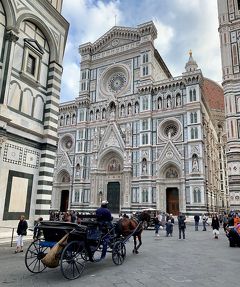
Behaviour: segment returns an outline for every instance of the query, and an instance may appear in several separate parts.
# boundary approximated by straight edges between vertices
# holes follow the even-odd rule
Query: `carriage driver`
[[[97,220],[100,224],[102,226],[106,226],[106,227],[111,229],[113,226],[111,220],[112,222],[113,218],[110,211],[107,207],[108,203],[108,201],[102,201],[101,203],[101,207],[96,210],[96,214]]]

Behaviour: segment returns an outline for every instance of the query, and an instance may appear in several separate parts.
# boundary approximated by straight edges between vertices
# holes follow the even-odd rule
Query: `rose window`
[[[174,137],[177,133],[178,132],[178,128],[176,124],[172,123],[168,125],[164,128],[164,133],[166,137],[170,138]]]
[[[122,73],[117,73],[113,75],[112,75],[110,79],[109,78],[108,87],[109,91],[116,93],[120,91],[126,84],[127,80],[124,74]]]
[[[73,145],[73,140],[71,136],[68,135],[64,136],[61,140],[61,146],[63,150],[67,150],[66,151],[71,149]]]

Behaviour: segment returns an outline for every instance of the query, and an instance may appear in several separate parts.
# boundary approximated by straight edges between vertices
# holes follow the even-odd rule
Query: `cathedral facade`
[[[1,225],[14,225],[19,219],[19,215],[25,215],[26,219],[32,221],[40,216],[48,216],[51,200],[54,162],[56,152],[59,100],[62,69],[62,62],[69,24],[61,14],[62,0],[41,0],[37,1],[23,0],[0,0],[0,183],[0,195],[1,199],[0,206],[0,219]]]
[[[240,210],[240,0],[218,0],[219,28],[222,61],[223,85],[225,101],[226,131],[227,129],[227,159],[229,179],[230,205],[232,209]]]
[[[175,214],[182,212],[189,214],[217,211],[226,206],[228,201],[226,175],[224,171],[225,159],[225,144],[223,140],[224,113],[223,92],[220,86],[208,79],[204,78],[191,53],[183,74],[174,78],[153,44],[158,34],[154,22],[148,22],[133,28],[116,26],[94,42],[81,45],[79,51],[81,56],[80,87],[79,95],[75,100],[60,104],[59,125],[58,131],[59,139],[58,150],[55,166],[52,208],[63,211],[70,209],[82,211],[93,211],[98,207],[101,201],[107,199],[109,203],[109,207],[113,213],[137,211],[143,208],[153,208]]]

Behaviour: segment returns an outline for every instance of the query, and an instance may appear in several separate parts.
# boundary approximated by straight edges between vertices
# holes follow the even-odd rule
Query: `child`
[[[170,235],[172,238],[173,228],[173,222],[172,224],[171,219],[169,219],[166,224],[166,237],[168,237]]]

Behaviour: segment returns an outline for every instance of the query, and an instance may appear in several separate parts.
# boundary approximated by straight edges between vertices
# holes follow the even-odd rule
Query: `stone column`
[[[4,49],[3,62],[2,79],[0,83],[0,104],[7,104],[7,99],[6,95],[8,94],[9,83],[11,79],[12,68],[12,64],[14,53],[15,45],[17,41],[20,38],[12,31],[7,31],[5,35],[5,40],[6,40]]]

